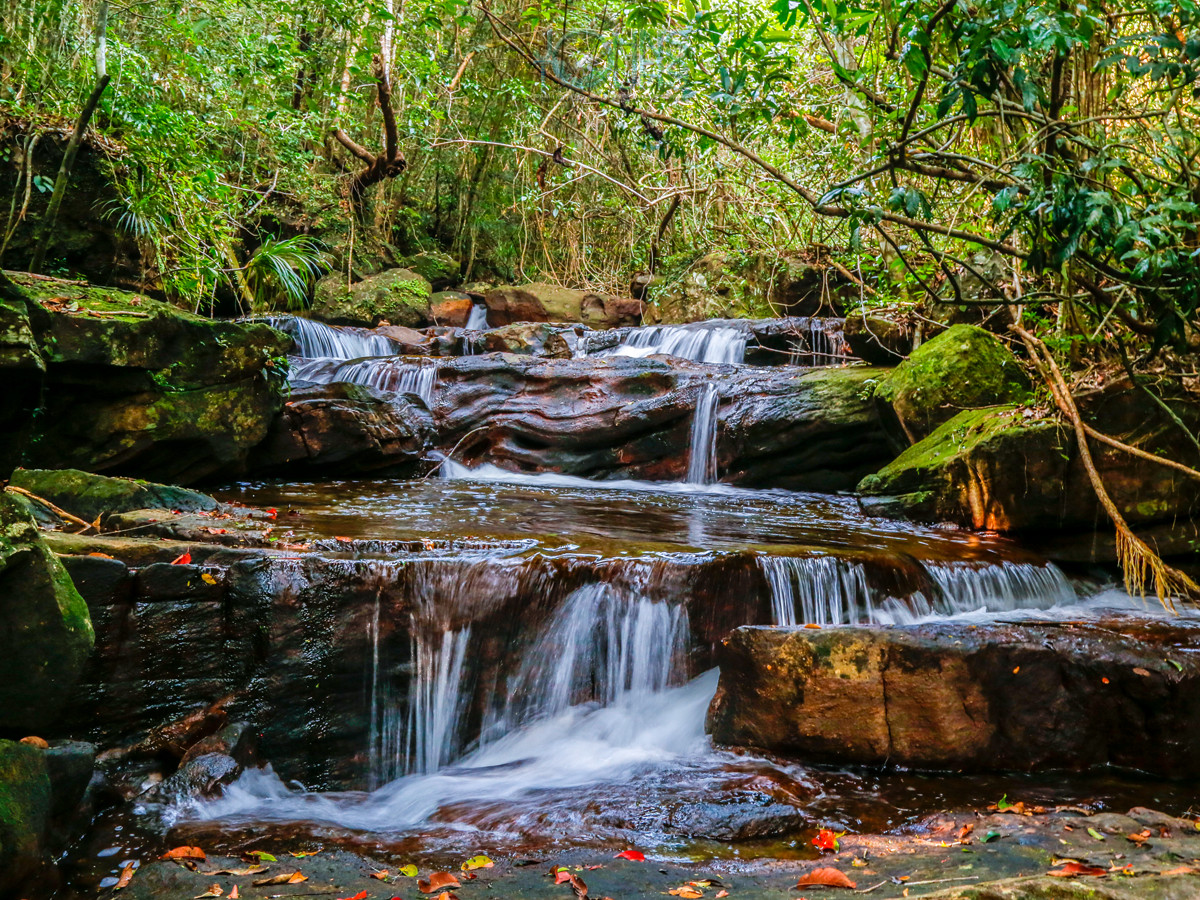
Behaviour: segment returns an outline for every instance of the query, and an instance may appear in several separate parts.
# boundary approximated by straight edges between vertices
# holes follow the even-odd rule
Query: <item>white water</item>
[[[743,361],[749,334],[748,330],[727,325],[696,324],[683,326],[649,326],[631,330],[621,345],[611,351],[611,355],[637,357],[653,355],[669,355],[698,362],[739,364]]]
[[[688,468],[685,481],[690,484],[701,485],[711,484],[717,480],[716,435],[717,425],[716,409],[719,399],[719,395],[716,386],[710,382],[704,385],[696,404],[691,433]]]
[[[806,346],[794,349],[789,358],[789,363],[801,366],[827,366],[836,363],[848,354],[842,330],[843,320],[812,317],[807,320],[807,331],[802,333],[802,339]]]
[[[657,482],[627,479],[594,480],[581,477],[554,473],[538,473],[534,474],[515,472],[486,462],[471,468],[446,458],[438,471],[444,480],[526,485],[532,487],[597,489],[659,493],[710,494],[734,495],[738,494],[761,495],[762,491],[753,491],[724,484],[704,484],[685,482]]]
[[[770,586],[774,624],[785,626],[804,624],[836,624],[869,621],[871,616],[871,597],[863,565],[828,556],[800,557],[760,556],[757,561]]]
[[[383,392],[397,394],[406,393],[418,395],[427,405],[432,405],[437,376],[437,362],[431,359],[393,357],[358,359],[342,362],[335,359],[306,359],[294,361],[289,379],[294,382],[312,382],[320,384],[348,382],[372,387]]]
[[[298,346],[296,356],[312,359],[318,358],[348,360],[374,356],[389,356],[397,353],[400,347],[388,338],[362,329],[338,327],[299,317],[278,317],[267,320],[272,326],[291,335]]]
[[[473,304],[472,310],[465,326],[467,330],[485,330],[489,327],[487,319],[487,308],[485,304]]]

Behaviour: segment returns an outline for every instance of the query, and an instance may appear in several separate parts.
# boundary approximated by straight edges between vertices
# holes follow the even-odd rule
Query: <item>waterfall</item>
[[[795,319],[803,346],[796,344],[789,356],[789,364],[807,367],[828,366],[847,356],[847,349],[843,333],[843,319],[812,317],[807,319]]]
[[[374,356],[391,356],[398,352],[400,346],[388,338],[365,329],[332,326],[301,317],[272,317],[267,320],[271,326],[292,336],[297,348],[296,356],[312,359],[318,358],[348,360]]]
[[[434,772],[450,760],[456,749],[460,718],[468,698],[462,687],[463,666],[470,637],[470,627],[455,631],[449,629],[438,638],[426,639],[414,634],[413,656],[416,667],[408,718],[407,745],[410,771],[427,774]]]
[[[774,625],[817,624],[821,625],[870,621],[873,614],[870,591],[863,565],[831,557],[784,557],[758,556],[758,564],[768,582],[771,596]]]
[[[372,387],[383,392],[397,394],[407,393],[417,395],[428,405],[432,404],[437,375],[437,363],[433,359],[394,357],[372,358],[341,361],[334,359],[301,360],[293,363],[290,376],[292,383],[307,382],[320,383],[349,382]]]
[[[489,327],[487,319],[487,309],[486,305],[477,303],[472,306],[472,309],[465,327],[468,330],[485,330]]]
[[[535,720],[555,717],[583,704],[596,704],[605,708],[638,703],[686,680],[689,628],[686,606],[648,600],[634,589],[605,584],[589,584],[571,593],[524,654],[515,675],[509,681],[506,699],[485,729],[484,742],[494,741]]]
[[[1052,564],[1044,565],[1006,561],[987,564],[960,562],[926,563],[925,568],[941,595],[936,611],[951,614],[986,609],[992,612],[1031,608],[1043,608],[1073,602],[1076,598],[1075,591],[1060,569]]]
[[[683,326],[655,326],[633,329],[626,335],[624,342],[614,349],[611,355],[641,357],[657,354],[669,355],[698,362],[713,363],[739,363],[743,361],[749,334],[747,329],[721,324],[697,323]]]
[[[716,411],[719,395],[716,386],[710,382],[705,384],[697,401],[692,426],[686,483],[701,485],[714,483],[717,478],[716,436],[717,422]]]

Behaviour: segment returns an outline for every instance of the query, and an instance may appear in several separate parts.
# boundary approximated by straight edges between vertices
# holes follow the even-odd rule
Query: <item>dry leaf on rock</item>
[[[193,900],[202,900],[202,898],[213,898],[222,896],[224,892],[220,885],[216,883],[210,885],[207,891],[194,897]]]
[[[1084,864],[1072,861],[1064,863],[1061,868],[1053,870],[1047,873],[1048,875],[1058,877],[1090,876],[1101,877],[1108,874],[1107,870],[1103,868]]]
[[[274,876],[270,878],[258,880],[251,883],[255,886],[259,886],[283,884],[291,884],[300,883],[307,880],[307,876],[298,871],[290,873],[285,873]]]
[[[460,887],[461,885],[456,876],[449,872],[433,872],[427,880],[422,879],[417,882],[418,889],[423,893],[429,894],[438,892],[448,887]]]
[[[168,851],[160,857],[160,859],[167,860],[194,859],[204,861],[206,860],[206,856],[203,850],[199,847],[187,846],[180,846]]]
[[[813,870],[800,877],[796,885],[797,888],[817,886],[844,888],[852,889],[856,888],[856,883],[839,870],[832,867],[821,867]]]
[[[126,888],[136,872],[136,867],[131,862],[121,870],[118,881],[113,887],[114,892]]]

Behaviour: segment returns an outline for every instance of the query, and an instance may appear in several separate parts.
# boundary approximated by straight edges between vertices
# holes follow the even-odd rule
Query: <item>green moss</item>
[[[13,886],[39,861],[40,849],[49,819],[51,790],[44,752],[32,746],[0,739],[0,891]]]
[[[314,318],[337,324],[374,326],[385,320],[395,325],[417,327],[428,323],[431,294],[430,282],[408,269],[398,268],[384,271],[347,287],[343,277],[335,274],[324,278],[318,283],[312,313]]]
[[[216,509],[217,503],[213,498],[195,491],[131,478],[118,478],[96,475],[75,469],[40,470],[36,469],[16,469],[11,478],[11,484],[24,489],[87,521],[91,521],[104,514],[150,508],[157,508],[190,511]]]

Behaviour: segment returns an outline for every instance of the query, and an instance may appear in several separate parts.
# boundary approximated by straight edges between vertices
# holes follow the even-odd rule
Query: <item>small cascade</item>
[[[523,655],[519,668],[508,682],[507,696],[485,728],[484,743],[498,739],[533,721],[555,717],[586,703],[608,708],[640,702],[686,681],[689,628],[686,606],[647,599],[635,589],[611,584],[588,584],[572,592]]]
[[[849,624],[872,620],[873,614],[870,590],[863,565],[827,556],[809,557],[759,556],[758,564],[769,584],[774,624],[784,626],[807,624]]]
[[[290,378],[293,383],[304,382],[321,383],[348,382],[369,386],[386,393],[401,394],[415,394],[428,405],[432,403],[437,374],[437,362],[431,359],[419,358],[392,357],[359,359],[344,361],[333,359],[300,360],[293,363]]]
[[[487,308],[485,304],[477,303],[473,305],[465,327],[468,330],[480,331],[485,330],[489,327],[487,319]]]
[[[982,565],[970,562],[926,563],[925,568],[941,595],[935,611],[944,614],[954,614],[985,609],[992,612],[1034,608],[1044,608],[1076,601],[1076,593],[1062,571],[1054,565],[1006,561]]]
[[[322,358],[326,359],[351,360],[366,357],[395,355],[399,349],[398,344],[383,336],[363,329],[333,326],[301,317],[272,317],[267,320],[271,326],[292,336],[297,348],[296,356],[312,359]]]
[[[716,386],[710,382],[704,385],[697,402],[692,426],[686,483],[700,485],[713,484],[717,478],[716,438],[717,420],[716,411],[719,395]]]
[[[623,343],[611,351],[611,355],[638,357],[661,354],[699,362],[721,364],[741,364],[749,337],[749,330],[725,324],[696,323],[682,326],[655,326],[633,329],[627,334]]]
[[[425,774],[434,772],[450,760],[457,747],[460,717],[468,699],[462,685],[463,666],[470,637],[470,627],[459,630],[448,630],[438,638],[414,637],[413,656],[416,666],[407,731],[407,746],[410,771]]]
[[[789,364],[806,367],[829,366],[845,359],[849,355],[843,332],[844,319],[812,317],[807,319],[797,319],[798,340],[789,356]]]

